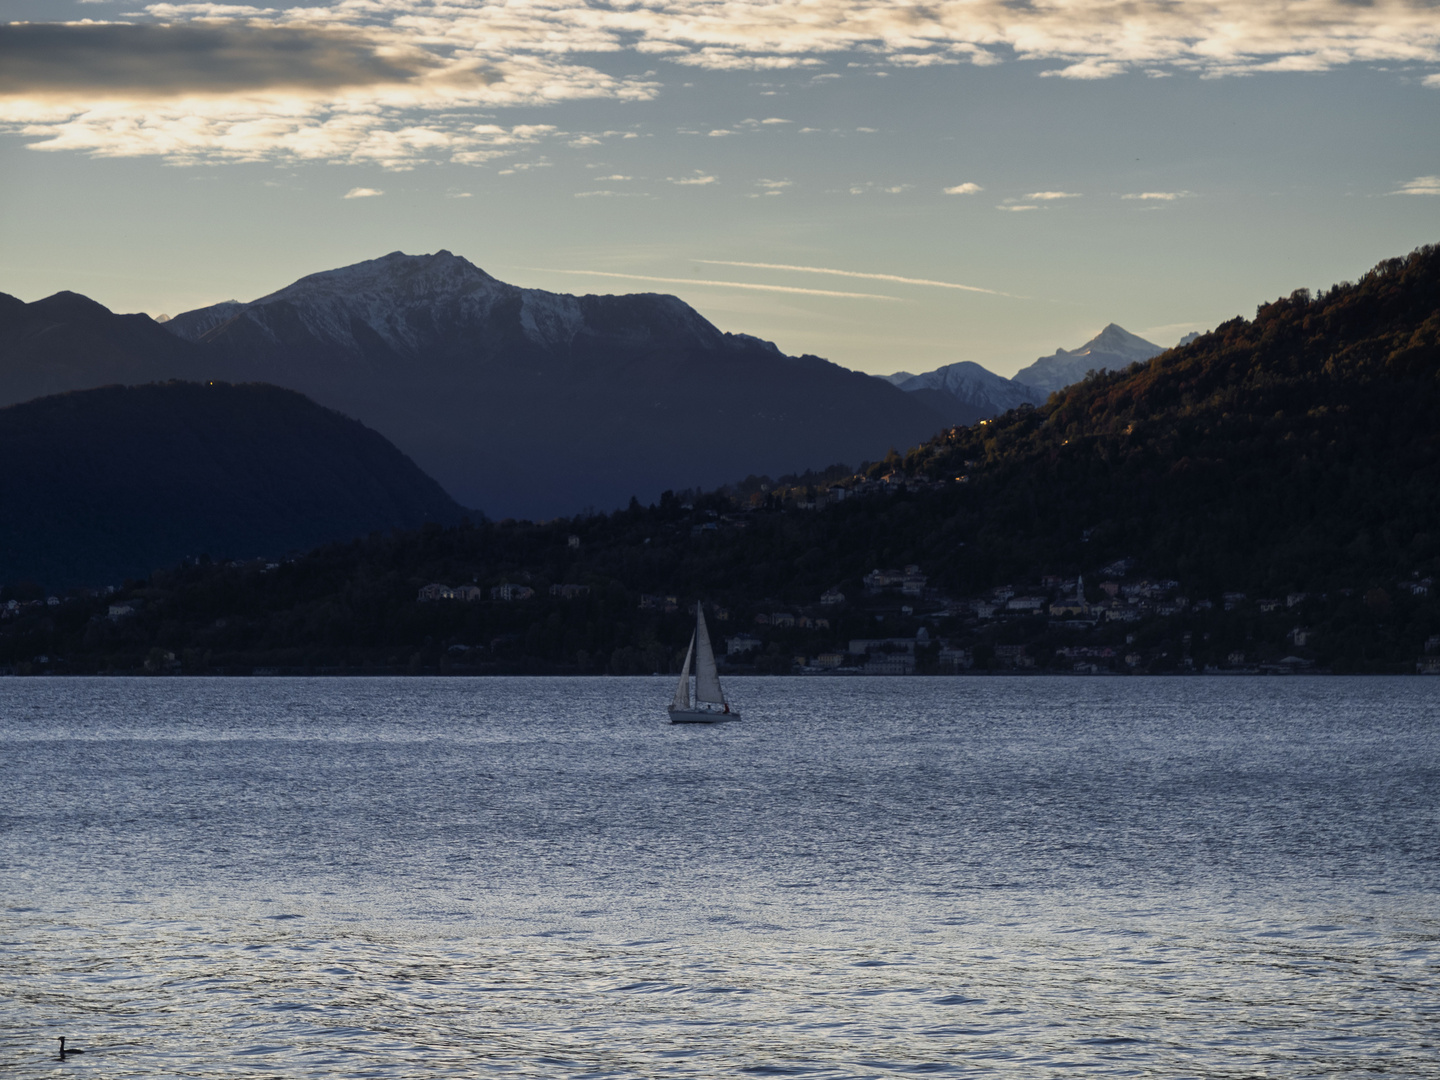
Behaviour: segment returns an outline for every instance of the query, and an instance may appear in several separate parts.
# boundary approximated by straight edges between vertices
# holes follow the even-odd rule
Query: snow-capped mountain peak
[[[413,256],[397,251],[375,259],[308,275],[281,289],[253,301],[255,306],[285,300],[315,301],[324,297],[365,295],[384,298],[397,305],[420,299],[426,300],[467,295],[501,286],[499,281],[467,260],[443,249],[433,254]]]
[[[567,346],[597,317],[596,306],[618,309],[601,316],[607,331],[642,336],[679,331],[716,345],[726,337],[680,299],[648,293],[622,297],[582,297],[514,286],[497,279],[467,260],[442,249],[434,254],[413,256],[397,251],[373,260],[312,274],[247,304],[228,303],[188,312],[165,324],[172,332],[193,342],[239,331],[232,324],[242,324],[245,338],[277,347],[300,336],[346,355],[375,355],[377,345],[400,357],[413,358],[452,341],[474,339],[508,326],[533,346]]]
[[[1133,356],[1133,362],[1149,359],[1163,349],[1112,322],[1102,329],[1100,333],[1077,349],[1068,351],[1068,355],[1077,356],[1101,353],[1113,356]],[[1057,355],[1066,354],[1066,350],[1057,350]]]
[[[1165,350],[1111,322],[1089,341],[1073,350],[1059,349],[1052,356],[1042,357],[1007,380],[976,363],[965,361],[953,363],[919,375],[901,372],[882,377],[906,392],[918,394],[954,423],[966,424],[1000,414],[1024,404],[1041,404],[1051,393],[1084,378],[1088,371],[1120,368],[1152,357]]]
[[[1038,388],[1047,394],[1079,381],[1091,370],[1114,370],[1148,360],[1165,349],[1131,333],[1111,322],[1099,334],[1074,350],[1058,349],[1053,355],[1040,358],[1016,374],[1015,379]]]

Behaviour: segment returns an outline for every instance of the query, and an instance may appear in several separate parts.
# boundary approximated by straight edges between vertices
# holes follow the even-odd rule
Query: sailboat
[[[674,698],[668,709],[671,723],[716,723],[741,719],[739,712],[731,709],[721,689],[713,651],[701,604],[696,604],[696,626],[686,656]],[[692,659],[695,665],[695,695],[692,703],[690,683]]]

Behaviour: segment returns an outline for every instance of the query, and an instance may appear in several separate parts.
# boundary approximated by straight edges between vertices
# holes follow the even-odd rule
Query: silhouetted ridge
[[[0,410],[0,506],[0,582],[34,578],[52,588],[119,581],[205,553],[217,558],[274,556],[380,530],[415,527],[426,521],[457,522],[464,513],[443,490],[376,432],[285,389],[253,385],[171,383],[130,388],[114,387],[57,395]]]

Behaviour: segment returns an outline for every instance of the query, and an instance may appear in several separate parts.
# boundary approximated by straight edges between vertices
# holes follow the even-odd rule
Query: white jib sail
[[[695,638],[693,634],[689,645],[673,702],[670,706],[671,710],[680,711],[690,710],[690,688],[689,684],[691,669],[691,662],[695,647]]]
[[[721,690],[714,655],[703,614],[703,609],[697,603],[696,654],[696,702],[723,704],[725,700]]]

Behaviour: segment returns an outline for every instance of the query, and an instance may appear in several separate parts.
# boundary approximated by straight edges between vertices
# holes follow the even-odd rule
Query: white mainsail
[[[680,710],[688,710],[690,706],[690,682],[691,662],[695,647],[695,637],[692,633],[692,638],[689,645],[673,702],[670,707],[671,711]]]
[[[694,639],[696,650],[696,701],[715,704],[724,704],[725,700],[721,691],[716,664],[701,605],[697,603],[697,625]]]

